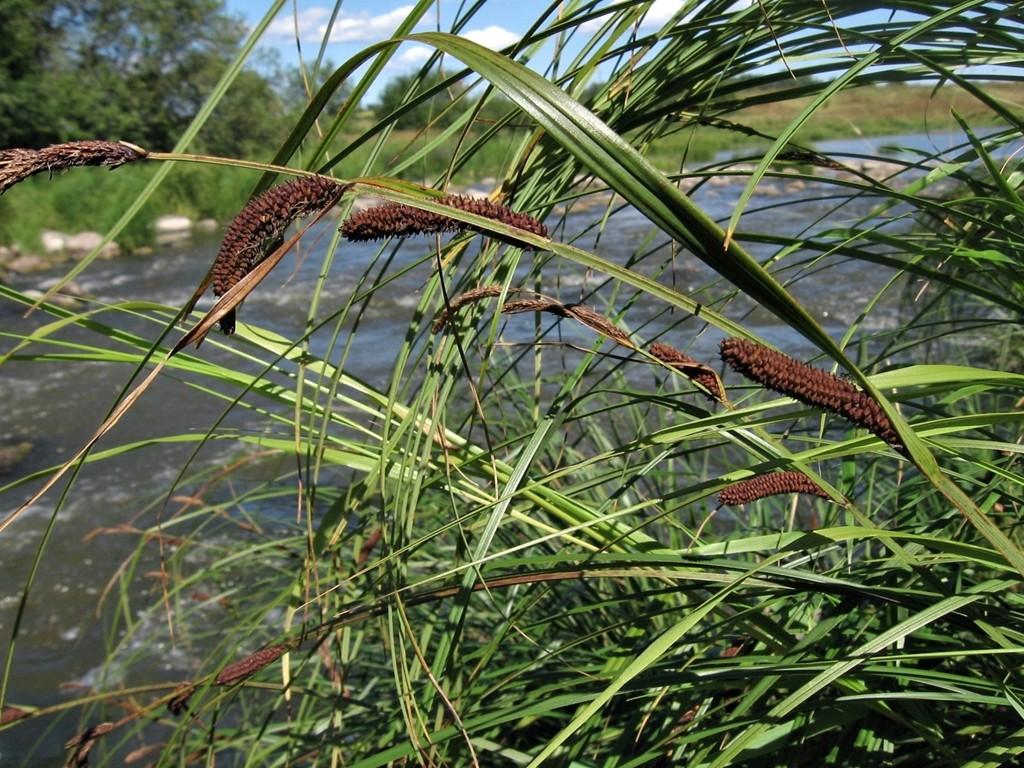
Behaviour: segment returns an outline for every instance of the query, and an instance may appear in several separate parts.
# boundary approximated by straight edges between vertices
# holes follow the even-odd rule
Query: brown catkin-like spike
[[[847,381],[831,373],[814,367],[752,341],[738,338],[727,338],[721,344],[721,357],[732,368],[746,377],[776,392],[793,398],[805,404],[835,413],[870,431],[892,446],[900,447],[901,442],[890,420],[878,404],[867,394],[857,389]]]
[[[544,298],[537,299],[522,299],[509,301],[504,304],[501,310],[502,314],[516,314],[534,311],[547,312],[562,317],[572,317],[582,324],[610,338],[618,344],[631,348],[636,348],[627,334],[615,325],[611,320],[584,304],[578,304],[566,305],[556,300]]]
[[[286,643],[266,647],[224,668],[215,679],[216,685],[231,685],[247,678],[274,662],[287,652],[291,648]]]
[[[74,750],[67,762],[68,768],[86,768],[89,763],[89,754],[99,738],[117,727],[119,723],[109,722],[104,722],[91,727],[82,733],[74,737],[65,743],[65,748]]]
[[[502,237],[444,215],[422,210],[403,204],[389,202],[356,213],[349,217],[341,227],[342,236],[351,241],[368,241],[422,234],[439,234],[467,230],[481,232],[497,239],[528,249],[534,246],[514,239]],[[450,194],[439,198],[434,202],[509,225],[546,238],[548,233],[546,226],[535,217],[514,211],[489,199]]]
[[[560,302],[549,299],[519,299],[506,302],[503,306],[501,312],[503,314],[516,314],[534,311],[548,312],[563,317],[569,316],[565,306]]]
[[[784,471],[757,476],[731,485],[721,491],[718,497],[719,503],[726,506],[736,506],[774,495],[794,493],[810,494],[829,499],[828,494],[804,474],[797,471]]]
[[[346,186],[325,177],[311,176],[297,179],[267,190],[251,200],[234,219],[228,227],[212,269],[213,290],[216,296],[221,296],[237,283],[268,255],[268,251],[295,219],[317,213],[336,205]],[[236,311],[232,310],[221,319],[220,326],[226,334],[234,333]]]
[[[0,725],[5,725],[12,722],[29,717],[31,713],[16,706],[4,706],[0,712]]]
[[[725,398],[724,388],[717,374],[708,366],[700,363],[671,345],[660,342],[654,342],[647,348],[650,354],[662,362],[680,371],[689,378],[699,384],[707,390],[709,399],[723,402]]]
[[[112,169],[146,157],[147,151],[130,143],[95,140],[86,140],[53,145],[37,150],[16,148],[0,151],[0,195],[16,184],[31,176],[43,172],[54,173],[78,166],[106,166]]]
[[[365,564],[370,556],[373,550],[381,540],[383,536],[383,532],[382,528],[378,527],[369,535],[363,543],[358,553],[356,560],[357,567]]]
[[[584,325],[601,334],[606,336],[621,345],[633,349],[635,346],[627,334],[613,323],[610,319],[598,313],[589,306],[581,304],[574,304],[564,307],[568,314]]]
[[[448,305],[439,312],[432,326],[432,332],[437,333],[445,327],[452,316],[462,307],[490,297],[500,296],[503,287],[499,284],[477,287],[456,296],[450,300]]]
[[[168,710],[174,715],[178,715],[187,709],[188,703],[196,689],[195,685],[191,683],[183,683],[176,691],[174,696],[168,701],[167,706]]]

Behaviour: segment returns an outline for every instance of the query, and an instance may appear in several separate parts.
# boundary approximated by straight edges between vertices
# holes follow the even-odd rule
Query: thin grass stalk
[[[503,285],[498,284],[494,285],[483,286],[469,290],[452,298],[447,305],[438,313],[431,327],[432,333],[437,333],[443,330],[450,321],[453,315],[457,313],[462,307],[490,298],[500,296],[503,290]]]
[[[532,299],[518,299],[505,302],[500,313],[508,315],[529,312],[544,312],[567,318],[573,318],[585,326],[627,348],[635,350],[636,346],[627,333],[616,325],[612,320],[584,304],[566,304],[550,298],[536,298]]]
[[[469,387],[460,376],[428,375],[411,408],[404,401],[430,360],[414,353],[437,297],[424,293],[403,359],[380,389],[349,380],[318,403],[305,392],[258,387],[264,381],[332,369],[271,334],[258,333],[252,346],[274,360],[244,391],[271,398],[273,433],[295,433],[294,440],[244,435],[239,446],[281,450],[298,472],[272,473],[276,496],[225,493],[183,522],[259,516],[258,503],[295,501],[279,487],[308,481],[310,434],[298,418],[323,416],[316,467],[345,472],[344,488],[318,478],[307,492],[310,530],[280,522],[250,550],[233,539],[229,555],[195,573],[195,557],[220,546],[209,522],[168,551],[170,589],[189,590],[198,580],[248,585],[216,642],[236,645],[265,634],[275,607],[261,592],[312,597],[323,616],[338,619],[336,674],[315,673],[295,685],[285,713],[250,705],[265,693],[253,685],[197,705],[162,762],[241,755],[253,766],[298,753],[318,762],[469,762],[469,753],[537,756],[555,732],[590,707],[556,759],[630,760],[637,764],[711,764],[752,723],[756,728],[728,760],[763,761],[768,768],[816,766],[834,751],[877,763],[955,765],[1020,760],[1019,726],[1007,701],[1021,698],[1010,639],[1021,633],[1006,603],[1020,578],[913,473],[898,473],[883,457],[826,434],[802,434],[806,460],[842,461],[840,474],[885,521],[880,529],[825,518],[812,535],[780,529],[778,510],[767,504],[714,518],[691,546],[687,517],[723,468],[777,462],[783,438],[769,430],[736,452],[721,452],[722,436],[746,425],[728,411],[711,418],[664,392],[638,393],[613,369],[608,379],[631,403],[586,393],[595,410],[580,416],[579,400],[545,400],[553,381],[573,393],[608,360],[593,354],[568,374],[546,356],[533,379],[492,382],[493,366],[480,373],[481,420],[502,439],[481,450],[455,396]],[[797,75],[815,74],[800,61],[821,61],[835,46],[847,8],[771,1],[730,12],[731,2],[714,0],[656,33],[642,23],[645,5],[616,8],[605,30],[633,36],[603,48],[623,57],[612,73],[600,113],[614,131],[656,141],[661,119],[689,102],[714,117],[788,97],[815,97],[821,82],[763,70],[765,51],[784,48]],[[1008,484],[1017,476],[1013,413],[1000,417],[981,403],[1007,393],[994,372],[939,374],[900,367],[915,354],[913,331],[931,334],[925,313],[904,333],[851,326],[841,348],[891,351],[895,365],[880,376],[935,415],[918,426],[956,464],[957,480],[976,498],[995,499],[998,525],[1009,525],[1020,494]],[[933,200],[930,208],[954,224],[971,223],[970,238],[953,251],[946,230],[885,245],[895,254],[885,266],[899,270],[903,255],[937,275],[957,274],[957,254],[969,247],[968,270],[1015,240],[1003,217],[960,213]],[[538,131],[535,154],[501,182],[525,209],[538,210],[569,195],[578,166]],[[979,3],[944,31],[976,35],[955,52],[969,62],[995,42],[1010,51],[1001,3]],[[385,617],[395,608],[389,589],[414,589],[416,578],[439,579],[446,591],[412,608],[401,632],[347,631],[350,617]],[[650,264],[631,264],[615,278],[733,334],[762,332],[754,322],[728,329],[705,305],[638,278]],[[472,279],[503,280],[521,266],[518,254],[484,262],[456,249],[438,254],[437,265]],[[610,516],[649,538],[597,552],[611,537],[579,537],[573,525]],[[679,619],[690,621],[711,584],[744,581],[688,633],[658,642]],[[847,259],[873,224],[860,220],[846,232],[816,234],[815,246]],[[575,319],[604,334],[616,332],[612,320],[551,301],[533,309]],[[800,737],[799,748],[762,752],[751,737],[769,738],[765,724]],[[380,552],[347,553],[352,528],[386,532]],[[251,359],[239,355],[221,370],[210,364],[212,390],[232,386]],[[790,231],[769,241],[777,265],[788,266],[804,238]],[[701,371],[683,352],[649,347],[650,355],[687,376]],[[924,553],[911,568],[884,553],[893,542],[909,540]],[[425,714],[409,728],[431,752],[418,753],[400,723],[403,710]],[[392,277],[383,272],[362,278],[359,297],[369,298]],[[459,586],[450,576],[477,570],[510,574]],[[900,196],[880,184],[872,190],[892,203],[914,207],[916,192]],[[576,34],[573,4],[561,5],[559,34]],[[942,600],[961,591],[978,603],[942,613]],[[313,744],[294,734],[335,727],[344,712],[344,727]],[[680,439],[667,445],[650,424],[678,423]],[[459,725],[429,701],[432,694],[458,705]],[[449,642],[451,664],[418,665]],[[854,44],[883,41],[898,33],[876,27]],[[839,712],[843,714],[807,728],[807,712]],[[970,279],[942,284],[960,297],[971,295]],[[899,73],[901,47],[887,50],[888,72]],[[502,467],[501,483],[481,478],[486,464]],[[841,52],[817,76],[844,72]],[[771,420],[788,418],[756,407],[742,414]],[[971,187],[978,196],[1000,193],[995,183]],[[521,587],[494,595],[501,577]],[[566,570],[547,580],[543,569],[554,562]],[[570,84],[585,73],[558,67]],[[365,557],[370,564],[352,574],[350,561]],[[919,690],[941,690],[921,707]],[[458,610],[458,635],[444,622]],[[749,643],[751,653],[739,660],[732,651]],[[401,689],[382,673],[391,663]],[[915,626],[890,632],[923,611]],[[807,689],[808,670],[824,675]],[[538,261],[533,278],[554,268]],[[439,353],[439,370],[457,370]],[[458,742],[463,733],[473,739],[470,752]],[[481,527],[497,504],[493,527]],[[715,310],[735,313],[726,298]]]

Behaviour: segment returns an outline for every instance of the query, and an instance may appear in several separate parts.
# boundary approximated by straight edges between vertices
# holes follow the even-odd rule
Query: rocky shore
[[[43,230],[40,234],[38,248],[33,250],[23,249],[15,245],[0,245],[0,270],[22,274],[47,270],[60,262],[81,260],[99,248],[98,258],[105,259],[117,258],[123,252],[118,243],[112,241],[105,244],[103,235],[94,231],[84,231],[72,234],[53,230]],[[211,219],[193,220],[181,215],[166,215],[158,218],[154,224],[154,241],[157,246],[164,246],[187,242],[196,234],[209,234],[218,231],[218,223]]]
[[[8,273],[25,274],[47,270],[64,261],[80,260],[99,248],[99,258],[108,259],[121,255],[123,249],[115,242],[103,243],[103,237],[99,232],[87,231],[72,234],[45,229],[40,236],[38,250],[26,250],[13,246],[0,245],[0,283]],[[813,155],[805,167],[782,166],[782,173],[786,175],[810,172],[821,177],[863,183],[871,181],[904,184],[908,181],[904,165],[874,160],[861,160],[848,164],[827,166]],[[186,216],[169,214],[156,219],[153,230],[155,246],[162,247],[185,244],[197,236],[209,236],[220,231],[219,223],[211,219],[194,220]],[[747,176],[754,166],[748,163],[723,163],[710,170],[703,170],[678,182],[684,191],[706,186],[712,190],[746,183]],[[569,208],[576,213],[608,204],[613,195],[598,182],[588,181],[580,176],[578,185],[585,193],[579,197],[556,207],[554,213],[558,216]],[[793,195],[801,192],[809,185],[806,180],[775,176],[765,178],[759,186],[759,193],[765,196]],[[498,182],[493,178],[485,178],[464,189],[451,191],[473,197],[488,197]],[[356,210],[373,204],[372,198],[361,198],[354,202]]]

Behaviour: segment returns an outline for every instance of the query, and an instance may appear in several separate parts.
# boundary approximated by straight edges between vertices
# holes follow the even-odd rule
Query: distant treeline
[[[119,138],[162,149],[170,148],[211,92],[242,41],[246,29],[240,21],[226,14],[219,0],[0,0],[0,27],[5,41],[0,50],[0,146],[36,146],[83,137]],[[262,74],[247,69],[241,75],[201,137],[204,148],[223,153],[274,141],[285,125],[288,98]]]
[[[4,34],[0,53],[0,147],[34,147],[87,137],[124,139],[150,148],[169,149],[192,120],[241,46],[247,30],[242,21],[228,14],[221,0],[0,0],[0,29]],[[307,85],[297,68],[284,69],[272,54],[266,54],[242,71],[199,136],[199,146],[205,151],[234,156],[276,147],[307,100]],[[464,84],[445,90],[407,113],[398,123],[401,128],[441,127],[450,121],[443,109],[466,88]],[[373,110],[381,117],[400,104],[415,76],[399,77],[383,90]],[[498,118],[510,105],[491,99],[482,118]],[[317,79],[321,82],[333,66],[325,63]],[[339,93],[330,106],[339,107],[346,93]],[[440,81],[431,77],[419,91]]]

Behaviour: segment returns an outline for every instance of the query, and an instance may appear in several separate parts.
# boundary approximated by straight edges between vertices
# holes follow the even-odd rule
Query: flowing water
[[[7,702],[24,705],[50,706],[96,682],[103,655],[103,621],[97,618],[98,598],[120,564],[137,546],[137,537],[109,530],[132,521],[146,502],[167,490],[193,445],[158,445],[85,466],[58,517],[20,627]],[[15,473],[0,477],[0,485],[26,473],[44,470],[72,454],[102,420],[132,371],[126,364],[82,362],[31,363],[14,360],[0,371],[0,444],[27,440],[34,446]],[[181,307],[214,259],[218,243],[212,240],[93,264],[77,282],[97,302],[144,300]],[[346,363],[346,370],[375,385],[386,383],[424,284],[434,267],[429,260],[415,266],[372,298]],[[864,196],[835,210],[835,187],[785,180],[765,180],[742,222],[745,230],[772,233],[812,232],[863,217],[877,201]],[[241,318],[293,338],[302,332],[311,291],[331,229],[325,224],[304,239],[304,259],[289,258],[244,302]],[[108,447],[157,435],[204,431],[225,406],[168,375],[163,376],[100,447]],[[812,268],[791,284],[791,291],[834,336],[839,337],[890,275],[866,263],[831,264],[825,280],[816,277]],[[21,590],[59,494],[58,487],[3,534],[0,562],[0,638],[9,639],[21,598]],[[60,765],[64,754],[60,746],[77,725],[67,718],[48,731],[48,721],[0,732],[0,766],[20,766],[31,748],[31,765]],[[587,234],[575,243],[620,263],[665,241],[647,241],[652,228],[637,212],[627,208],[614,215],[598,240]],[[376,247],[342,243],[320,302],[325,314],[342,306],[376,252]],[[686,292],[712,281],[714,273],[692,257],[676,256],[664,272],[654,269],[669,260],[664,248],[636,268]],[[738,300],[727,312],[794,355],[813,353],[809,345],[760,309]],[[544,291],[567,302],[578,300],[598,278],[575,266],[551,263],[544,271]],[[151,665],[147,680],[188,678],[192,661],[186,652],[154,640],[151,647],[137,649]],[[743,184],[715,183],[700,187],[693,198],[715,218],[727,219]],[[659,304],[641,301],[628,309],[626,324],[649,340],[670,321]],[[0,303],[0,331],[22,334],[48,320],[38,314],[25,320],[20,307]],[[710,331],[683,345],[694,356],[714,361],[719,334]],[[405,243],[388,270],[392,274],[427,254],[425,240]],[[871,312],[871,330],[897,325],[898,295]],[[883,140],[825,143],[819,148],[826,153],[872,152]],[[955,137],[891,137],[887,143],[934,151],[938,142],[954,143]],[[511,318],[505,337],[525,341],[532,336],[532,319]],[[0,494],[0,512],[7,514],[27,494],[28,485]],[[570,216],[555,237],[569,240],[592,215]],[[64,272],[64,267],[45,274],[16,277],[14,286],[27,289]],[[201,463],[217,465],[237,449],[213,446],[202,454]],[[240,411],[227,424],[241,429],[259,428],[260,420]],[[589,344],[594,336],[563,321],[562,336]],[[142,318],[129,329],[151,340],[160,332],[158,326]],[[96,344],[91,332],[76,331],[64,337]],[[139,576],[139,591],[152,592],[154,584]],[[224,355],[208,342],[199,355]],[[323,333],[314,340],[314,352],[324,351]],[[754,248],[755,255],[767,256],[772,248]],[[0,353],[14,342],[0,338]]]

